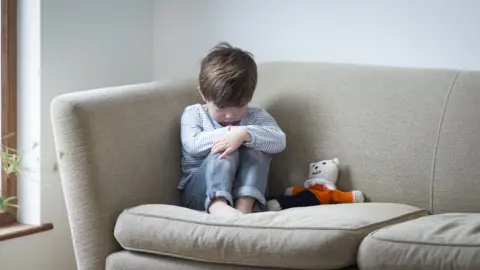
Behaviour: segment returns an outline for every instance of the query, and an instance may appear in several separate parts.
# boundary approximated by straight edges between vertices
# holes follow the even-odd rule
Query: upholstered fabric
[[[340,64],[296,63],[281,63],[263,64],[260,69],[259,84],[253,104],[266,108],[278,121],[287,134],[287,149],[272,161],[271,182],[277,183],[271,187],[273,194],[281,193],[286,185],[303,183],[308,173],[308,163],[315,160],[339,158],[342,163],[338,184],[341,189],[348,190],[358,189],[364,192],[368,200],[373,201],[402,202],[430,210],[432,170],[440,121],[448,94],[458,71],[363,66]]]
[[[287,151],[273,157],[270,184],[270,195],[281,194],[287,186],[304,183],[308,173],[308,162],[320,159],[340,158],[341,164],[338,186],[345,190],[357,189],[364,192],[368,201],[403,203],[438,213],[453,211],[480,212],[480,205],[475,201],[479,192],[480,160],[479,124],[480,72],[403,68],[341,64],[277,62],[259,64],[259,84],[252,103],[268,110],[287,134]],[[197,93],[195,79],[175,82],[158,82],[71,93],[56,97],[52,103],[51,112],[60,171],[79,270],[104,269],[106,256],[121,249],[112,234],[117,217],[124,209],[144,204],[178,204],[180,198],[176,186],[180,178],[179,119],[184,106],[201,101]]]
[[[274,270],[270,268],[264,268],[218,264],[214,264],[188,260],[178,258],[154,255],[146,253],[123,251],[119,251],[108,256],[106,263],[106,270]]]
[[[154,255],[146,253],[123,251],[118,251],[108,256],[106,260],[106,270],[280,270],[276,269],[259,267],[252,267],[233,265],[217,264],[194,261],[171,257]],[[342,268],[342,270],[358,270],[357,266]]]
[[[480,82],[480,72],[465,71],[460,73],[449,96],[448,103],[445,109],[445,113],[439,138],[437,157],[435,161],[435,171],[434,180],[432,183],[433,195],[432,209],[434,213],[442,213],[455,211],[470,212],[480,212],[480,204],[478,201],[480,197]]]
[[[169,205],[145,205],[129,209],[120,215],[115,231],[115,237],[126,250],[149,252],[205,262],[292,269],[337,269],[355,264],[357,249],[364,236],[374,230],[387,225],[426,215],[426,211],[408,205],[380,203],[365,203],[363,204],[341,204],[291,209],[278,212],[268,212],[231,218],[217,218],[205,213]]]
[[[120,249],[113,236],[113,229],[117,216],[125,208],[147,203],[160,203],[179,204],[180,198],[176,186],[180,177],[179,162],[180,158],[178,125],[183,107],[193,102],[197,102],[195,94],[196,84],[187,82],[182,82],[177,84],[168,84],[152,83],[118,87],[62,95],[54,100],[51,111],[60,171],[71,228],[78,269],[83,270],[91,270],[104,269],[105,257],[113,251]]]
[[[359,250],[358,260],[359,268],[367,270],[402,270],[445,269],[468,270],[480,269],[480,213],[473,214],[465,213],[449,213],[424,217],[382,229],[372,233],[363,241]]]

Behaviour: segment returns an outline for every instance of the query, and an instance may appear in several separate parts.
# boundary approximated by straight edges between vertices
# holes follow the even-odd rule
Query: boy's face
[[[248,105],[246,105],[239,107],[224,107],[215,105],[213,102],[206,102],[208,110],[209,113],[212,118],[219,123],[225,125],[231,125],[236,122],[241,120],[246,113],[248,109]]]

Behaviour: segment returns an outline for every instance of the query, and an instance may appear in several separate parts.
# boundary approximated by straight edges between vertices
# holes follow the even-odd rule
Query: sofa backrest
[[[303,184],[308,174],[308,163],[315,160],[339,158],[342,165],[338,185],[343,190],[358,189],[364,191],[369,201],[406,203],[429,210],[433,213],[450,212],[480,212],[480,205],[477,201],[480,191],[480,72],[364,66],[343,64],[278,62],[259,64],[259,84],[252,104],[265,108],[272,114],[287,134],[287,150],[273,157],[270,184],[271,194],[281,194],[287,186]],[[180,178],[180,117],[185,106],[201,101],[194,79],[175,82],[156,82],[116,87],[66,94],[56,97],[52,103],[51,112],[59,165],[75,250],[78,269],[104,269],[106,256],[120,247],[113,237],[113,228],[119,214],[126,208],[149,203],[179,204],[180,195],[176,187]]]
[[[281,194],[287,186],[301,185],[308,175],[308,163],[317,160],[339,158],[341,165],[338,187],[344,190],[358,189],[365,193],[368,201],[406,203],[426,209],[434,213],[453,211],[480,212],[480,205],[477,201],[480,194],[480,72],[448,70],[369,66],[345,64],[321,63],[273,62],[260,64],[258,89],[251,105],[267,108],[287,134],[287,146],[286,151],[274,157],[272,163],[270,185],[271,194]]]

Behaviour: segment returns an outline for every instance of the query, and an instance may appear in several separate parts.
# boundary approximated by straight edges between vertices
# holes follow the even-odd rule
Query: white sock
[[[215,201],[210,205],[209,210],[210,214],[214,216],[222,216],[226,217],[242,215],[242,212],[232,207],[223,201]]]

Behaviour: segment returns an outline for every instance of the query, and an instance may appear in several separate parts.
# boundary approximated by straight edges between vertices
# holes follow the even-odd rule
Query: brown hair
[[[257,81],[257,67],[252,54],[239,48],[232,47],[229,43],[221,42],[217,46],[213,47],[207,55],[201,60],[201,68],[199,76],[199,90],[207,101],[210,101],[219,106],[243,106],[250,102],[256,87]]]

